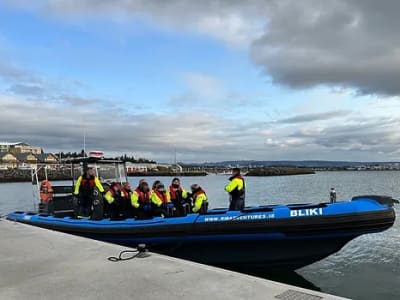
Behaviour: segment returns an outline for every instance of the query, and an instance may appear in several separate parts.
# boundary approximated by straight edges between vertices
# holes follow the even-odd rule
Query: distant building
[[[168,164],[148,163],[135,163],[127,162],[126,165],[126,169],[127,173],[146,173],[150,171],[158,170],[160,168],[169,168],[172,166]]]
[[[42,147],[31,146],[27,144],[23,143],[0,143],[0,169],[17,168],[24,169],[29,168],[36,168],[38,164],[44,164],[48,166],[56,168],[58,163],[57,157],[51,153],[43,153]]]
[[[32,153],[17,153],[16,156],[18,160],[18,168],[32,168],[36,167],[38,162],[38,158]]]
[[[51,164],[57,164],[58,162],[57,158],[54,154],[50,153],[43,153],[35,155],[38,159],[39,164],[40,163]]]
[[[37,146],[32,146],[26,143],[18,142],[11,143],[7,142],[0,142],[0,151],[5,152],[21,153],[25,153],[42,154],[43,152],[42,148]]]
[[[1,151],[0,154],[0,161],[1,169],[14,168],[16,168],[18,165],[18,159],[15,154],[9,152],[3,151]]]

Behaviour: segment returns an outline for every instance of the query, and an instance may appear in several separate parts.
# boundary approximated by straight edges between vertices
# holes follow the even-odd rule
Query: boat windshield
[[[106,183],[117,182],[122,183],[127,181],[127,175],[125,163],[123,161],[110,159],[96,158],[90,157],[88,158],[80,158],[64,160],[62,163],[67,167],[71,168],[72,172],[71,173],[73,181],[77,179],[83,172],[84,169],[89,168],[93,168],[96,175],[102,183]]]

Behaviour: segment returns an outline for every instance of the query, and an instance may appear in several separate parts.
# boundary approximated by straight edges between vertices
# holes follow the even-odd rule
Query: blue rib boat
[[[391,227],[396,219],[392,203],[397,202],[389,196],[357,196],[350,200],[333,203],[278,205],[270,205],[254,207],[248,207],[241,211],[229,211],[225,209],[210,209],[207,214],[189,214],[185,216],[165,218],[160,217],[144,220],[129,219],[119,220],[104,219],[100,220],[78,219],[70,217],[24,212],[15,212],[8,215],[7,219],[31,225],[108,242],[129,246],[136,246],[143,243],[152,251],[202,263],[225,267],[261,267],[269,269],[294,270],[322,259],[338,251],[351,240],[361,235],[381,232]]]

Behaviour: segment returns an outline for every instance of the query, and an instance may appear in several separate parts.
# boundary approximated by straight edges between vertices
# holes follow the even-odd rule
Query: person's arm
[[[97,177],[95,177],[94,182],[95,180],[95,184],[97,188],[99,191],[99,192],[104,193],[104,189],[102,185]]]
[[[139,208],[140,204],[139,203],[139,196],[137,192],[133,192],[131,195],[131,205],[135,208]]]
[[[104,195],[106,196],[104,196],[108,203],[111,204],[115,201],[113,200],[115,200],[110,191],[109,191]]]
[[[157,195],[153,192],[151,195],[151,199],[152,203],[153,203],[157,206],[160,207],[162,204],[161,198],[160,200]]]
[[[79,193],[79,189],[81,184],[82,179],[82,175],[81,177],[80,175],[76,182],[74,190],[74,193],[73,193],[76,197]]]
[[[182,189],[182,196],[185,200],[186,199],[188,195],[187,196],[187,192],[183,187]]]
[[[229,184],[225,186],[225,191],[227,191],[229,193],[233,191],[237,186],[238,188],[238,179],[235,178],[231,180]]]
[[[206,201],[207,201],[207,196],[205,194],[201,194],[196,197],[193,209],[192,209],[195,213],[199,211],[201,207],[203,202]]]

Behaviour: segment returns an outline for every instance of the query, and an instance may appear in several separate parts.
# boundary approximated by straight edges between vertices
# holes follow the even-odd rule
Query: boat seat
[[[74,214],[73,191],[73,186],[68,185],[68,186],[52,186],[53,192],[53,197],[47,204],[43,203],[39,203],[39,212],[45,214],[49,214],[58,217],[72,216]]]

